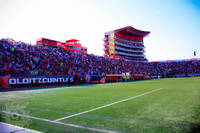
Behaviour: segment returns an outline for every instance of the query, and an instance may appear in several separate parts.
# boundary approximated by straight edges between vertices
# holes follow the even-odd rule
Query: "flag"
[[[196,56],[196,51],[194,51],[194,56]]]

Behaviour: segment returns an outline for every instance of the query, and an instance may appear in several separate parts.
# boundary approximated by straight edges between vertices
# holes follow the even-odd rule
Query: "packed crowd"
[[[95,75],[118,74],[128,72],[131,74],[161,75],[172,74],[200,74],[200,60],[181,61],[163,62],[153,62],[139,63],[128,61],[121,59],[110,59],[106,57],[98,56],[87,54],[83,54],[67,51],[60,47],[41,46],[37,45],[32,45],[21,42],[16,42],[10,39],[0,39],[0,75],[5,75],[9,74],[18,75],[88,75],[86,74]]]

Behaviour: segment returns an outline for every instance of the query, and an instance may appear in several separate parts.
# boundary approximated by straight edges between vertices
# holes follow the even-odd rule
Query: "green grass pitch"
[[[181,78],[161,79],[122,83],[114,83],[83,86],[66,87],[30,90],[18,91],[0,92],[0,106],[1,110],[11,111],[18,113],[22,112],[34,117],[47,119],[52,121],[58,119],[105,105],[131,97],[136,96],[161,88],[163,89],[136,98],[119,103],[103,108],[76,116],[59,121],[65,123],[69,123],[83,126],[87,128],[91,128],[107,130],[116,132],[145,133],[183,133],[192,132],[196,127],[200,126],[200,80],[199,76],[194,78]],[[96,132],[87,129],[83,129],[44,121],[31,119],[28,124],[24,124],[23,126],[43,132],[53,132],[51,133],[60,132]],[[11,118],[7,122],[4,116],[8,117],[5,113],[1,113],[1,120],[9,123],[18,125],[23,122],[21,117]],[[16,109],[22,107],[23,111],[18,110]],[[8,106],[17,106],[15,107],[10,107]],[[29,119],[28,117],[23,119]]]

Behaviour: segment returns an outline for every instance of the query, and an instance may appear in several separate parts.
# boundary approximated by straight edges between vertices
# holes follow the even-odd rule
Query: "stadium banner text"
[[[74,77],[72,76],[40,76],[31,75],[19,76],[5,75],[7,76],[1,76],[0,79],[0,88],[3,89],[21,88],[30,87],[35,87],[52,86],[65,85],[69,85],[73,83],[74,81]]]

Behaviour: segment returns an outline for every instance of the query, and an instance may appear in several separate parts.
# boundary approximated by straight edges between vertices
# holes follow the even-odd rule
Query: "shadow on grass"
[[[190,132],[188,133],[200,133],[200,103],[198,106],[194,108],[195,112],[194,116],[193,114],[193,119],[197,121],[197,123],[192,125],[191,126]]]
[[[193,125],[188,133],[200,133],[200,123],[198,124]]]

